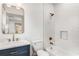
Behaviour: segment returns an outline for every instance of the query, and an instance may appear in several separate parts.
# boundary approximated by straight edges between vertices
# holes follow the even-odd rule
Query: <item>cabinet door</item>
[[[13,48],[2,50],[0,50],[0,56],[30,56],[30,45],[25,45],[27,46],[22,46]]]
[[[9,52],[9,49],[5,49],[7,50],[0,50],[0,56],[7,56]]]
[[[17,52],[17,54],[21,56],[21,55],[24,56],[22,55],[26,56],[29,56],[30,54],[30,45],[26,45],[28,46],[24,46],[16,48]]]

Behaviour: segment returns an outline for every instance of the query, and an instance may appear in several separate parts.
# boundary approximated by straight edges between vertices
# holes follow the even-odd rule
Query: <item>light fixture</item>
[[[20,3],[18,4],[17,2],[16,6],[21,7],[22,7],[22,4]]]
[[[21,9],[22,5],[21,3],[15,3],[17,4],[13,3],[15,4],[6,4],[7,7],[10,7],[15,6],[17,10],[18,9]]]
[[[6,7],[11,7],[11,5],[9,4],[5,4],[8,6]]]
[[[16,9],[20,9],[20,7],[16,7]]]

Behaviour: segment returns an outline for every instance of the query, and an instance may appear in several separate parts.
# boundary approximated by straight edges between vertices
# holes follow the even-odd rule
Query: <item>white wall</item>
[[[31,4],[24,4],[25,6],[26,11],[25,14],[26,14],[25,17],[25,26],[24,24],[25,28],[25,31],[24,36],[27,36],[25,37],[29,39],[27,40],[34,40],[32,41],[37,40],[43,40],[43,4],[35,4],[29,3]]]
[[[75,3],[71,4],[54,4],[55,12],[55,17],[54,15],[55,19],[55,38],[57,46],[58,46],[64,49],[65,50],[70,51],[68,52],[72,51],[78,53],[79,53],[78,51],[79,49],[79,4],[73,4]],[[66,40],[60,39],[60,31],[68,31],[68,40]]]

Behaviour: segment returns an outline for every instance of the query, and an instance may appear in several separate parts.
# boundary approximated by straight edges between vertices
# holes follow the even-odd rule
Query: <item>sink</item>
[[[6,42],[8,41],[4,42],[1,42],[0,45],[0,50],[5,49],[16,47],[25,45],[29,45],[31,43],[29,41],[25,40],[18,40],[20,41],[16,41]]]

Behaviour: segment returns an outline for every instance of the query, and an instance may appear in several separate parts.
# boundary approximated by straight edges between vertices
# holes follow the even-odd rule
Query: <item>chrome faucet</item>
[[[15,41],[15,37],[14,39],[15,35],[14,33],[13,36],[13,41]]]
[[[8,42],[15,41],[15,35],[14,33],[11,41],[11,38],[8,38]]]

